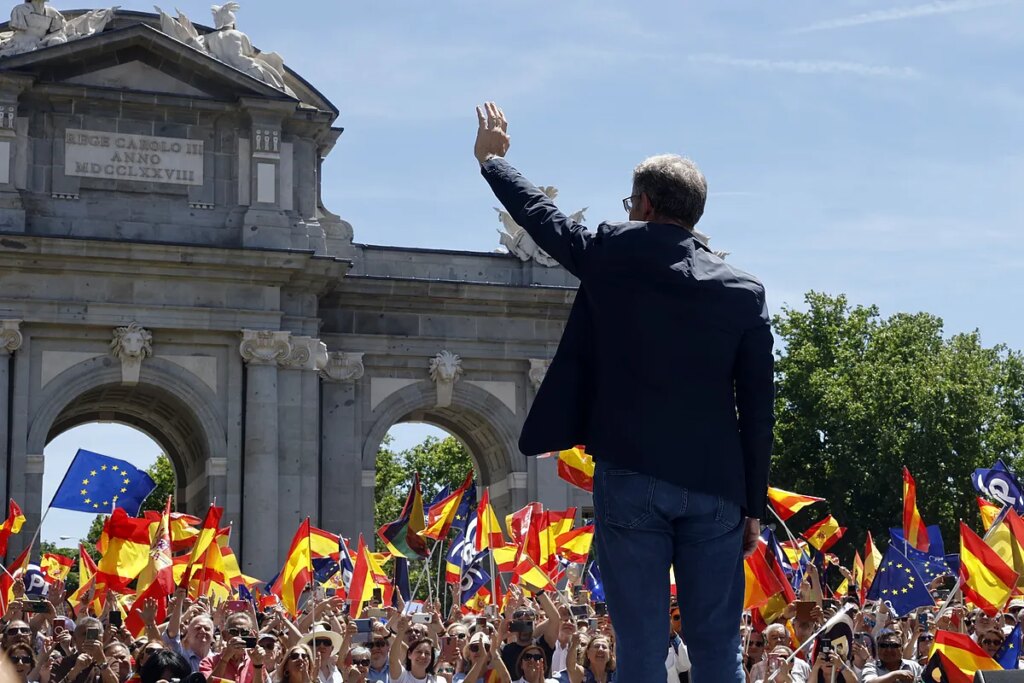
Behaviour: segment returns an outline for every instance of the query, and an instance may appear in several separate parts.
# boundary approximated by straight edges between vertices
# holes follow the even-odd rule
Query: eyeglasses
[[[481,648],[480,643],[471,643],[468,647],[470,652],[475,653],[479,653]],[[490,651],[490,643],[485,643],[484,647],[488,651]]]
[[[1001,646],[1003,642],[1001,639],[983,639],[979,642],[983,645],[997,646]]]
[[[375,640],[370,643],[371,648],[380,648],[387,647],[388,644],[387,641],[381,640]]]
[[[921,642],[930,642],[934,640],[934,637],[929,635],[921,635],[923,636],[919,636],[918,641]]]
[[[333,647],[333,642],[329,639],[315,639],[314,642],[316,647]]]
[[[24,664],[26,665],[33,664],[33,659],[28,656],[11,656],[10,659],[14,664]]]
[[[531,620],[535,615],[531,612],[525,611],[520,612],[516,612],[512,615],[514,620]]]
[[[902,644],[891,642],[886,643],[880,643],[876,646],[880,649],[898,649],[902,648]]]
[[[764,642],[763,640],[749,640],[748,643],[750,646],[757,647],[763,647],[765,643]]]
[[[289,660],[295,661],[300,660],[308,660],[308,656],[303,652],[296,651],[289,654]]]
[[[13,635],[26,634],[26,635],[31,633],[31,627],[9,627],[3,632],[6,634]]]
[[[623,208],[628,213],[632,211],[633,205],[633,200],[640,195],[632,195],[627,197],[622,200]]]
[[[370,664],[370,659],[360,659],[358,660],[352,660],[352,664],[355,666],[364,666],[368,667]]]
[[[544,655],[537,653],[529,653],[521,656],[524,661],[532,661],[539,662],[544,660]]]
[[[247,633],[247,629],[235,627],[226,629],[226,633],[230,635],[235,637],[244,635]]]

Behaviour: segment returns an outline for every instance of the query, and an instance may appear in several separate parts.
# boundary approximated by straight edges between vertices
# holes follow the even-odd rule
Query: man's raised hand
[[[510,147],[510,138],[507,132],[508,124],[502,111],[494,102],[488,102],[476,108],[479,125],[474,150],[475,156],[481,164],[494,157],[504,157]]]

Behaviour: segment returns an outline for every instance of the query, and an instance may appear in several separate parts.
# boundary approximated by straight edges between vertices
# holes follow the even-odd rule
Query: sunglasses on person
[[[989,639],[981,639],[980,642],[982,645],[999,646],[1003,645],[1003,640],[999,639]]]
[[[887,642],[885,643],[880,643],[876,646],[880,649],[899,649],[903,647],[900,643],[892,642]]]
[[[934,637],[930,635],[921,635],[923,636],[919,636],[918,641],[921,642],[930,642],[934,640]]]
[[[539,653],[528,653],[521,656],[524,661],[529,661],[540,662],[544,660],[544,656]]]
[[[370,643],[370,648],[382,648],[387,647],[388,644],[387,641],[381,640],[375,640]]]
[[[9,627],[3,632],[6,634],[12,635],[31,634],[31,627]]]
[[[361,659],[357,660],[353,659],[351,663],[355,666],[364,666],[368,667],[370,664],[370,659]]]
[[[456,634],[451,634],[449,637],[455,638],[459,640],[464,640],[469,636],[465,633],[454,633]]]
[[[227,634],[235,637],[247,635],[248,629],[236,627],[226,629]]]
[[[32,658],[28,656],[10,656],[9,659],[15,664],[21,664],[28,665],[33,664]]]
[[[289,660],[295,661],[300,660],[309,660],[308,656],[303,652],[297,651],[289,653]]]
[[[333,642],[329,639],[315,639],[314,641],[315,647],[333,647]]]
[[[470,652],[475,653],[479,653],[481,648],[480,643],[472,643],[468,646]],[[490,643],[485,643],[484,647],[488,651],[490,651]]]
[[[758,640],[750,639],[748,642],[749,645],[755,647],[763,647],[765,643],[764,640]]]
[[[513,614],[513,620],[529,620],[533,619],[534,615],[532,612],[526,611],[518,611]]]

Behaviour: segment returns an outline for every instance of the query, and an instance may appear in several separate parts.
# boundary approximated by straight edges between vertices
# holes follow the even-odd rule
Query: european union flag
[[[902,553],[897,550],[894,544],[890,544],[882,560],[866,598],[870,600],[880,600],[891,605],[892,611],[898,616],[905,616],[918,607],[933,606],[934,601],[925,583],[912,563]]]
[[[912,562],[924,581],[928,584],[939,575],[953,573],[944,556],[944,547],[940,528],[936,525],[926,527],[929,539],[929,551],[923,552],[918,550],[909,544],[905,544],[902,529],[898,528],[891,528],[890,533],[893,545],[905,552],[907,558]]]
[[[587,571],[585,583],[591,595],[591,600],[602,603],[605,599],[605,594],[603,586],[603,580],[600,573],[599,566],[595,563],[591,563]]]
[[[1018,667],[1018,659],[1021,653],[1022,639],[1022,633],[1021,624],[1017,624],[1006,638],[994,658],[1005,670],[1016,670]]]
[[[148,474],[125,461],[85,450],[78,449],[49,507],[94,513],[109,513],[118,506],[136,517],[143,501],[157,485]]]

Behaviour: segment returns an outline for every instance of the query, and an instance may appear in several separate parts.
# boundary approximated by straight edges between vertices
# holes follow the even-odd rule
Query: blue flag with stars
[[[50,507],[84,512],[108,514],[116,507],[120,507],[133,516],[137,516],[142,503],[156,485],[148,474],[125,461],[85,450],[80,448],[74,457],[64,478],[51,502]]]
[[[934,601],[925,583],[914,566],[894,545],[890,544],[883,558],[866,598],[870,600],[879,600],[890,605],[896,615],[902,617],[919,607],[934,606]]]
[[[929,548],[927,552],[920,551],[904,541],[902,528],[891,528],[890,533],[892,544],[905,553],[906,557],[912,562],[924,581],[929,583],[938,576],[945,574],[954,574],[944,555],[944,546],[939,525],[927,526],[927,531],[929,539]]]
[[[1004,640],[1003,644],[993,658],[1006,670],[1016,670],[1018,667],[1018,659],[1020,655],[1022,643],[1022,633],[1021,624],[1018,623]]]

